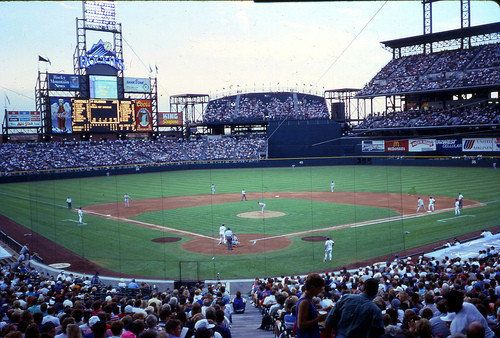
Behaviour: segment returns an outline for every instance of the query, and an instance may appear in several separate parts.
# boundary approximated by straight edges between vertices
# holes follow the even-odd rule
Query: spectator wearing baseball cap
[[[47,321],[46,323],[42,324],[40,332],[42,335],[44,334],[51,337],[55,337],[56,333],[56,325],[51,321]]]

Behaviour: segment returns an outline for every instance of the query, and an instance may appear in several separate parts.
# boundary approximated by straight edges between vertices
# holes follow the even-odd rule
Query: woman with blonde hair
[[[82,338],[82,333],[79,326],[76,324],[69,324],[66,329],[66,333],[68,338]]]

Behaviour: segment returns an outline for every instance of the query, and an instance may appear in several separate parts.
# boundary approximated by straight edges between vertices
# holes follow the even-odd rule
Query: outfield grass
[[[17,183],[0,185],[0,213],[89,259],[106,267],[123,273],[166,278],[214,278],[218,271],[223,278],[252,277],[258,275],[281,275],[341,266],[352,262],[403,250],[499,224],[500,214],[500,172],[487,168],[446,168],[359,166],[335,166],[330,167],[263,168],[245,169],[174,171],[160,173]],[[304,242],[299,238],[293,238],[291,247],[278,251],[252,255],[222,256],[215,257],[184,251],[180,246],[189,238],[183,238],[180,242],[165,244],[152,243],[151,239],[170,235],[160,231],[140,228],[132,224],[85,214],[86,226],[79,227],[75,225],[76,214],[65,209],[65,197],[72,196],[74,207],[113,202],[121,206],[123,193],[131,194],[132,201],[148,198],[210,194],[210,183],[216,184],[217,193],[239,193],[243,188],[249,192],[305,192],[328,191],[331,179],[335,179],[336,191],[353,191],[407,193],[454,197],[461,191],[466,198],[489,203],[481,208],[466,209],[465,213],[472,216],[444,222],[436,221],[453,216],[452,212],[412,219],[315,234],[333,236],[336,243],[334,250],[335,258],[332,264],[322,263],[323,243]],[[259,233],[273,235],[332,226],[394,215],[394,211],[382,208],[334,204],[307,200],[279,198],[266,201],[268,210],[286,212],[284,217],[261,220],[239,218],[236,214],[257,209],[253,203],[238,202],[146,213],[136,216],[138,220],[216,237],[220,223],[230,224],[237,233]]]

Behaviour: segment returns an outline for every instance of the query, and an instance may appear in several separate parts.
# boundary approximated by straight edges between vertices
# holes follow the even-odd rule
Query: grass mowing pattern
[[[499,224],[500,172],[487,168],[448,168],[353,166],[328,167],[264,168],[216,170],[197,170],[103,177],[7,184],[0,185],[0,213],[5,215],[75,252],[106,267],[123,273],[176,279],[181,276],[180,265],[191,271],[182,271],[182,276],[195,275],[199,278],[214,278],[218,271],[223,278],[252,277],[258,275],[278,275],[319,270],[402,250]],[[443,223],[436,220],[453,217],[452,212],[401,221],[315,234],[329,236],[333,235],[336,243],[333,263],[323,264],[323,243],[304,242],[295,237],[292,245],[285,250],[248,256],[221,256],[214,258],[184,251],[180,247],[185,238],[180,242],[168,244],[151,243],[151,239],[170,235],[163,232],[140,228],[132,224],[85,215],[84,221],[89,224],[80,227],[67,219],[76,220],[76,213],[65,210],[65,200],[68,195],[72,197],[74,207],[113,202],[121,204],[124,193],[131,194],[132,200],[165,196],[181,196],[210,193],[210,183],[216,183],[217,193],[239,193],[243,188],[250,192],[291,191],[328,191],[331,179],[335,179],[337,191],[361,191],[407,193],[455,197],[461,191],[467,198],[491,203],[484,207],[464,210],[465,214],[476,216],[460,218]],[[286,216],[274,219],[258,220],[236,218],[236,213],[258,209],[252,202],[240,202],[143,214],[138,219],[167,226],[177,227],[217,237],[219,223],[230,223],[237,233],[257,232],[271,235],[318,228],[371,218],[389,217],[393,212],[385,209],[337,205],[306,200],[274,199],[267,201],[267,209],[287,212]]]

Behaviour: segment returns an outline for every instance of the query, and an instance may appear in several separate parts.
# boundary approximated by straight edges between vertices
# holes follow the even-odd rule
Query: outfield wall
[[[423,166],[442,167],[492,167],[493,163],[500,165],[500,155],[495,152],[488,155],[475,155],[470,154],[458,156],[429,155],[409,156],[405,154],[388,156],[375,154],[360,156],[322,157],[314,158],[306,157],[279,159],[269,159],[241,161],[233,161],[229,160],[167,163],[155,166],[139,165],[127,165],[112,167],[78,168],[67,170],[55,171],[49,170],[41,172],[11,176],[0,177],[0,183],[8,183],[77,178],[92,177],[111,175],[123,175],[169,171],[190,170],[246,168],[305,166],[355,165]]]

